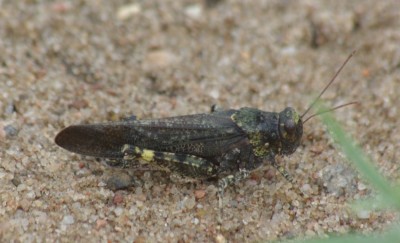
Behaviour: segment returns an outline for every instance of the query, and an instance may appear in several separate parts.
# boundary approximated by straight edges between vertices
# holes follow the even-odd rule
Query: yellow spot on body
[[[243,126],[242,122],[238,121],[236,116],[238,115],[235,113],[233,114],[232,114],[230,118],[231,118],[232,121],[236,123],[239,127],[242,127]]]
[[[142,159],[150,162],[153,161],[154,157],[154,151],[152,150],[143,149],[143,150],[141,154]]]
[[[298,123],[300,119],[300,117],[298,113],[296,112],[295,111],[293,115],[294,117],[293,118],[295,123],[298,124]]]

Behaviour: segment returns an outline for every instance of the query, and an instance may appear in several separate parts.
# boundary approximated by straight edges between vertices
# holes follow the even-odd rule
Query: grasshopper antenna
[[[356,51],[355,49],[347,58],[333,77],[318,96],[313,102],[300,117],[302,118],[307,114],[320,98],[329,87],[335,80],[345,66],[351,58],[355,55]],[[335,110],[348,105],[354,104],[357,102],[352,102],[350,103],[338,106],[329,110],[318,113],[311,116],[306,119],[306,121],[313,117],[317,115]]]
[[[305,123],[312,118],[319,115],[326,113],[331,112],[340,108],[351,105],[355,105],[359,103],[356,100],[355,102],[351,102],[337,106],[333,108],[326,110],[324,110],[310,116],[303,121],[303,125]]]

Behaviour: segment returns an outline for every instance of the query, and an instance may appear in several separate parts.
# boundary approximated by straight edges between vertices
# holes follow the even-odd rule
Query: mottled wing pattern
[[[80,125],[74,125],[66,128],[59,133],[55,140],[58,145],[68,150],[76,153],[98,157],[115,158],[122,158],[121,148],[125,144],[130,144],[139,147],[164,152],[168,152],[194,155],[205,158],[210,158],[221,155],[225,151],[246,138],[244,132],[231,120],[230,116],[235,110],[219,112],[208,114],[199,114],[159,119],[139,120],[134,120],[100,124]]]

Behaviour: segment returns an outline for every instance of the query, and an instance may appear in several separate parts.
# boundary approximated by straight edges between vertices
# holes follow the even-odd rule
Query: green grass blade
[[[354,234],[350,234],[342,236],[331,236],[330,238],[324,239],[315,239],[299,241],[295,241],[293,242],[300,243],[377,243],[375,242],[384,243],[390,243],[399,242],[400,240],[400,228],[397,224],[396,226],[387,231],[383,233],[377,234],[377,233],[369,235]]]
[[[344,131],[329,112],[324,114],[320,117],[328,127],[331,132],[334,139],[339,145],[341,149],[347,158],[356,168],[360,172],[361,176],[365,179],[382,194],[383,199],[392,205],[400,209],[400,191],[394,189],[386,179],[378,172],[377,168],[373,165],[369,159],[362,151],[350,138]],[[319,109],[324,111],[324,108]]]

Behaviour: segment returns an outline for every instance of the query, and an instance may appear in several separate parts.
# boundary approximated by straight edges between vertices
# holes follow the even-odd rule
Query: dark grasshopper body
[[[110,123],[86,125],[75,125],[65,128],[56,136],[55,141],[58,145],[68,150],[79,154],[116,159],[121,159],[126,162],[138,160],[170,171],[187,177],[198,178],[218,178],[218,182],[220,198],[221,199],[225,187],[247,177],[249,172],[261,166],[264,161],[269,161],[286,179],[291,180],[289,174],[281,167],[275,164],[275,155],[289,155],[295,152],[300,143],[303,131],[303,123],[317,115],[356,103],[352,102],[310,116],[303,121],[302,119],[331,84],[355,52],[354,50],[342,65],[316,99],[300,117],[293,108],[287,107],[281,113],[263,111],[251,108],[242,108],[238,110],[232,110],[214,111],[210,114],[198,114],[159,119],[141,120],[132,119],[124,121]]]
[[[292,154],[299,145],[303,130],[303,125],[300,116],[291,108],[286,108],[281,113],[271,112],[266,112],[251,108],[242,108],[238,110],[215,111],[209,114],[198,114],[159,119],[141,120],[132,119],[124,121],[100,124],[82,125],[75,125],[67,127],[56,136],[55,141],[58,145],[72,152],[80,154],[98,157],[122,159],[128,161],[137,159],[187,177],[198,178],[220,178],[220,186],[223,188],[247,176],[248,172],[257,168],[266,160],[275,166],[275,156]],[[284,174],[284,170],[279,171]]]

